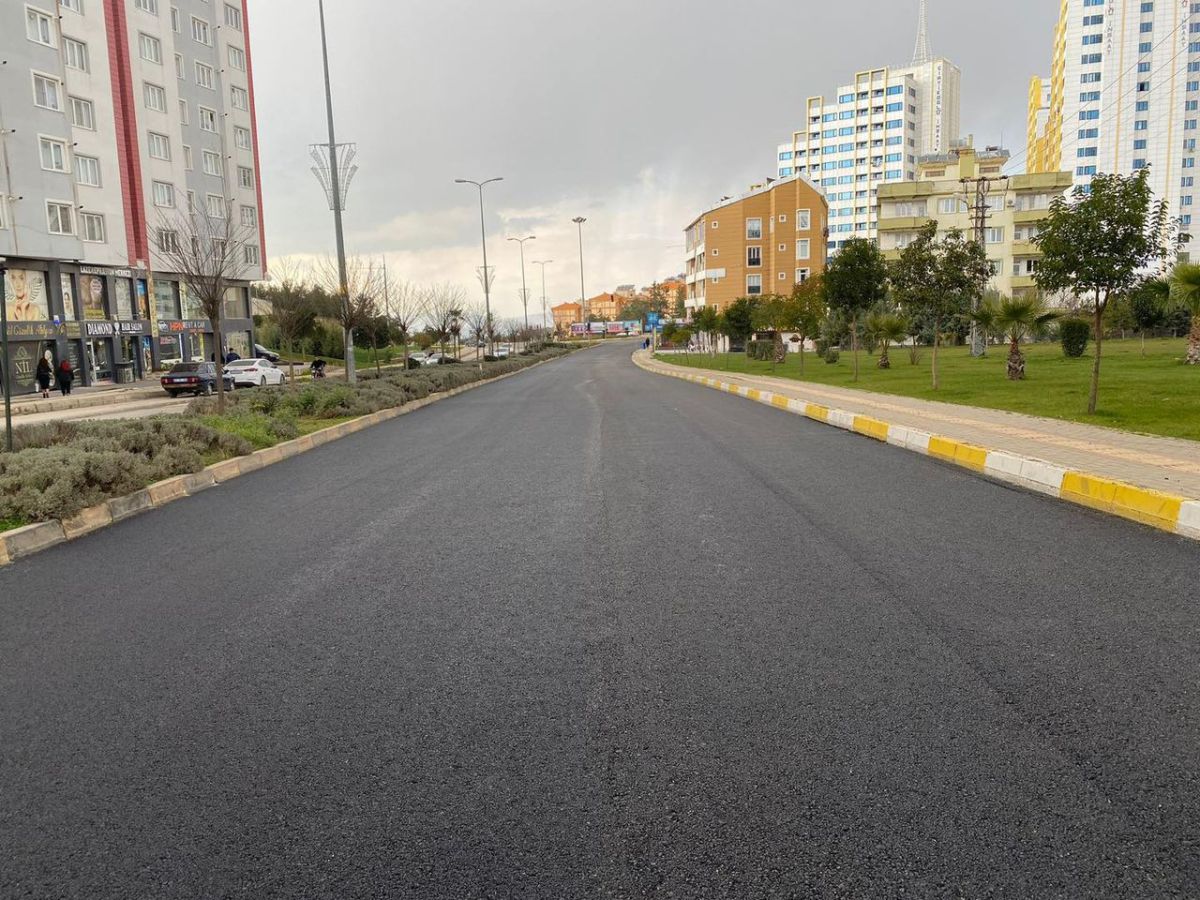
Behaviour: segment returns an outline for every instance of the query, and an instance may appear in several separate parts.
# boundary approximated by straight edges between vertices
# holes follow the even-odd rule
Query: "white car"
[[[495,356],[500,359],[508,358],[511,354],[512,350],[510,345],[502,344],[496,347],[495,352]]]
[[[443,364],[449,357],[445,354],[438,352],[431,353],[420,361],[422,366],[433,366]]]
[[[417,351],[409,354],[409,360],[416,363],[419,365],[426,365],[427,363],[428,353],[421,351]]]
[[[232,376],[235,387],[281,385],[286,383],[286,374],[274,364],[265,359],[258,359],[252,360],[242,359],[225,364],[225,372]]]

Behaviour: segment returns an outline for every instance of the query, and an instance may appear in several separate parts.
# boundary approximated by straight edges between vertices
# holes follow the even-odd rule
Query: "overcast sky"
[[[481,299],[478,197],[474,188],[453,184],[454,178],[506,178],[487,189],[489,262],[498,269],[493,298],[505,316],[519,312],[520,269],[517,246],[503,238],[536,233],[526,259],[554,259],[546,272],[550,304],[579,296],[579,260],[573,216],[585,215],[585,278],[589,295],[626,283],[642,285],[682,271],[682,230],[706,205],[775,173],[775,149],[802,119],[807,96],[832,93],[862,68],[909,64],[916,35],[917,0],[846,0],[840,3],[766,0],[334,0],[327,0],[338,140],[358,143],[360,171],[350,193],[346,223],[350,253],[387,256],[393,277],[419,282],[453,281]],[[251,0],[250,12],[269,256],[327,254],[333,246],[332,220],[310,168],[309,143],[326,140],[316,0]],[[1028,76],[1048,70],[1057,2],[1014,0],[1006,5],[929,0],[931,49],[963,68],[962,128],[981,145],[1003,142],[1015,155],[1024,149]],[[529,266],[531,292],[540,313],[539,270]],[[837,37],[854,32],[853,46]]]

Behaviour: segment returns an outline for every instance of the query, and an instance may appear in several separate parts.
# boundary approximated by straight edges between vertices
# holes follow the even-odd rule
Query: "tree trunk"
[[[803,335],[799,346],[800,360],[799,369],[800,367],[800,374],[803,375],[805,370],[805,350],[804,345],[805,339]]]
[[[347,383],[356,383],[356,367],[354,353],[353,331],[349,328],[344,328],[344,338],[345,370]]]
[[[879,369],[890,369],[890,363],[888,341],[883,341],[881,345],[881,351],[877,366]]]
[[[1145,349],[1145,329],[1143,328],[1140,333],[1141,355],[1144,359],[1146,354]]]
[[[220,317],[219,314],[211,319],[213,330],[215,347],[213,355],[215,363],[216,375],[217,404],[218,414],[224,415],[226,407],[224,384],[224,357]]]
[[[1024,357],[1019,348],[1019,340],[1015,337],[1011,342],[1007,363],[1007,377],[1011,380],[1023,380],[1025,376],[1025,368],[1026,362]]]
[[[1192,315],[1191,327],[1189,334],[1189,345],[1186,360],[1186,364],[1191,365],[1200,365],[1200,310]]]
[[[409,367],[409,352],[407,331],[401,332],[401,336],[403,343],[403,351],[404,371],[407,372]]]
[[[1096,414],[1098,396],[1098,388],[1101,364],[1103,333],[1102,319],[1104,306],[1100,303],[1097,295],[1096,309],[1094,319],[1095,354],[1094,358],[1088,404],[1088,414]]]
[[[932,390],[939,390],[938,357],[938,349],[940,341],[940,323],[935,320],[934,329],[931,363],[932,377]]]
[[[852,326],[852,347],[854,359],[854,370],[853,381],[858,383],[859,377],[859,364],[857,324],[857,316],[852,318],[851,328]]]

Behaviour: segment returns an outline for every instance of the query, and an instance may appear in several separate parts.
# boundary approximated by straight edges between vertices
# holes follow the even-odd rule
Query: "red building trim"
[[[135,265],[139,259],[150,265],[145,207],[140,158],[140,143],[133,88],[128,31],[123,0],[105,0],[105,10],[118,160],[122,187],[129,265]]]
[[[257,197],[261,264],[264,276],[267,274],[267,256],[265,238],[265,220],[263,204],[262,169],[260,160],[259,137],[252,58],[248,9],[248,0],[242,0],[243,24],[246,46],[247,73],[255,172],[255,181]]]

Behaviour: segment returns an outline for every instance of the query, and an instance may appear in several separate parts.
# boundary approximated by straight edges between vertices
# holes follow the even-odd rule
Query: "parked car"
[[[239,360],[226,364],[225,369],[227,374],[232,375],[235,387],[281,385],[286,383],[286,374],[273,363],[265,359]]]
[[[507,358],[511,355],[512,349],[510,345],[502,344],[496,347],[494,355],[499,359],[503,359]]]
[[[216,364],[211,362],[191,362],[175,364],[160,380],[161,385],[172,398],[184,393],[191,393],[197,395],[211,395],[216,391],[217,379]],[[234,390],[233,376],[228,372],[224,372],[225,389]]]
[[[254,346],[254,351],[256,356],[261,359],[265,359],[273,363],[278,363],[280,359],[279,353],[268,349],[263,346],[256,343]]]
[[[422,361],[421,364],[427,366],[439,365],[449,360],[449,358],[446,354],[438,352],[428,354]]]
[[[410,354],[409,357],[410,361],[415,362],[419,365],[426,365],[427,353],[422,351],[418,351]]]

